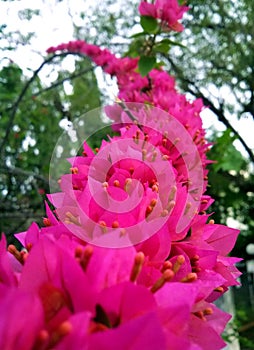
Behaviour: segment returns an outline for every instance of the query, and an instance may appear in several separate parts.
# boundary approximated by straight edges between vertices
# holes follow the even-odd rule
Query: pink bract
[[[189,8],[185,6],[179,6],[177,0],[157,0],[153,3],[149,3],[146,1],[141,1],[139,7],[139,11],[142,16],[147,16],[151,17],[156,18],[162,21],[162,26],[164,30],[173,30],[179,32],[183,31],[183,26],[178,22],[182,17],[183,15]]]

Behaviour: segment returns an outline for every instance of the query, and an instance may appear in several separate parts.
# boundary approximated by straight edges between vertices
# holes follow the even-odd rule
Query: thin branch
[[[48,87],[41,90],[36,93],[33,94],[33,96],[38,96],[44,93],[45,92],[49,91],[54,88],[61,85],[66,81],[72,80],[83,75],[84,74],[89,72],[93,70],[94,68],[95,67],[91,67],[82,70],[77,73],[72,74],[67,77],[60,80],[59,80],[53,84]]]
[[[123,101],[119,100],[116,101],[116,102],[123,110],[129,117],[132,121],[132,122],[136,122],[136,124],[138,120],[137,119],[131,112]]]
[[[19,232],[20,230],[27,221],[27,218],[19,218],[19,223],[12,228],[11,231],[12,232],[6,232],[4,233],[8,241],[8,244],[11,244],[13,240],[14,242],[15,240],[15,238],[13,234]]]
[[[6,218],[10,218],[14,219],[19,218],[27,219],[32,218],[33,220],[37,219],[41,219],[45,214],[46,213],[41,212],[41,214],[39,213],[35,214],[34,212],[4,212],[6,213],[1,213],[1,217],[2,219]]]
[[[33,172],[27,171],[20,168],[14,167],[9,167],[5,165],[2,165],[2,169],[3,173],[11,174],[16,175],[20,175],[24,177],[30,177],[30,176],[37,179],[41,181],[46,185],[48,186],[49,185],[49,181],[47,179],[40,175]]]
[[[219,109],[215,107],[213,103],[200,92],[202,91],[197,91],[195,94],[190,88],[189,91],[195,95],[197,97],[201,97],[206,105],[207,105],[212,112],[217,116],[219,121],[221,122],[229,129],[233,132],[241,143],[244,148],[248,154],[251,161],[254,163],[254,155],[252,151],[246,143],[245,141],[235,128],[234,128],[225,116],[223,112],[222,108]]]
[[[240,333],[248,330],[252,328],[254,328],[254,321],[250,322],[249,323],[242,326],[238,329],[238,333],[239,331]]]
[[[204,95],[198,88],[193,81],[189,80],[186,76],[182,75],[184,74],[168,56],[167,58],[169,62],[172,66],[174,70],[178,75],[180,77],[181,81],[185,83],[184,86],[186,92],[189,92],[194,96],[198,98],[202,98],[203,101],[205,105],[209,107],[209,108],[217,117],[220,122],[221,122],[236,135],[238,139],[248,154],[251,161],[254,163],[254,155],[252,151],[238,132],[231,124],[225,116],[223,110],[223,105],[219,108],[215,107],[215,106],[210,99],[204,96]]]

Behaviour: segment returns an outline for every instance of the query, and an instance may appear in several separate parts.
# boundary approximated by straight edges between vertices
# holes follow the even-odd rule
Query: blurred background
[[[142,38],[132,35],[141,31],[137,8],[139,0],[101,0],[94,3],[84,0],[71,1],[65,0],[39,0],[35,1],[21,0],[0,0],[0,211],[0,230],[5,233],[10,243],[16,243],[13,234],[27,229],[30,223],[35,220],[41,226],[44,215],[44,202],[49,191],[49,163],[57,139],[74,120],[89,111],[104,104],[112,102],[117,94],[116,82],[92,64],[87,58],[68,54],[46,56],[46,48],[75,39],[80,39],[107,48],[120,55],[136,56],[142,48]],[[172,34],[172,46],[169,53],[161,52],[160,57],[169,73],[175,77],[178,89],[192,100],[201,97],[210,110],[205,110],[202,116],[208,139],[213,143],[208,158],[217,161],[209,166],[209,194],[216,200],[210,210],[216,223],[222,223],[242,230],[232,255],[244,258],[238,267],[242,272],[241,286],[234,287],[220,303],[221,307],[234,314],[234,318],[225,336],[231,349],[254,350],[254,167],[254,24],[253,20],[254,2],[250,0],[213,1],[208,4],[202,0],[187,1],[190,9],[182,21],[186,29],[181,33]],[[93,147],[97,147],[110,130],[106,128],[90,140]],[[102,120],[92,119],[86,127],[96,131],[101,126]]]

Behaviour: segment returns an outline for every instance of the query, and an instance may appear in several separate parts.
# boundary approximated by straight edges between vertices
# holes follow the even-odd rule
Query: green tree
[[[0,141],[1,157],[0,194],[1,230],[10,235],[15,232],[27,228],[28,224],[35,219],[40,222],[44,215],[43,202],[45,198],[45,194],[49,192],[49,186],[48,179],[50,159],[57,139],[63,133],[62,123],[70,122],[82,113],[100,106],[100,95],[91,63],[87,60],[76,61],[75,72],[63,71],[59,72],[56,80],[47,87],[38,76],[44,65],[52,63],[55,59],[62,60],[65,55],[57,55],[47,60],[35,71],[30,79],[24,74],[21,68],[11,62],[3,67],[0,73],[0,96],[1,100],[0,123]],[[63,85],[67,80],[73,92],[69,95],[65,91]],[[93,120],[89,128],[97,128],[100,120]]]

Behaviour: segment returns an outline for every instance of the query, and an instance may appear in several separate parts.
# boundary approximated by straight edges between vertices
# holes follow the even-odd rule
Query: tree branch
[[[190,93],[197,98],[202,98],[202,99],[204,103],[217,117],[220,122],[221,122],[236,135],[238,139],[248,154],[251,161],[254,163],[254,155],[252,151],[241,136],[224,115],[223,108],[218,108],[206,97],[204,95],[198,88],[193,81],[189,80],[186,76],[184,76],[182,71],[173,61],[173,60],[168,57],[164,56],[165,57],[166,57],[169,62],[174,70],[180,78],[183,83],[185,91]]]
[[[32,212],[9,212],[1,213],[1,217],[2,219],[6,218],[10,218],[14,219],[19,218],[17,219],[23,218],[27,219],[32,218],[33,220],[37,219],[41,219],[45,214],[44,212],[39,213],[35,214],[35,213],[31,211]]]
[[[69,76],[60,80],[59,80],[53,84],[48,87],[41,90],[36,93],[33,94],[33,96],[38,96],[44,93],[45,92],[49,91],[54,88],[58,86],[63,84],[66,81],[72,80],[83,75],[84,74],[89,72],[93,70],[95,68],[91,67],[82,70],[77,73],[72,74]]]
[[[216,108],[212,102],[202,94],[199,90],[195,93],[190,89],[188,90],[195,95],[197,97],[201,97],[204,102],[204,104],[208,106],[211,111],[215,114],[220,122],[221,122],[229,129],[234,133],[248,154],[251,161],[254,163],[254,155],[252,151],[246,143],[245,141],[235,128],[234,128],[225,116],[223,112],[222,108]]]
[[[14,103],[10,108],[11,112],[8,123],[6,127],[6,131],[5,135],[0,144],[0,154],[1,158],[3,158],[5,150],[4,149],[4,145],[5,145],[7,141],[13,125],[15,118],[19,105],[23,99],[29,87],[35,79],[44,66],[49,63],[53,61],[55,58],[64,57],[68,55],[74,55],[83,56],[82,54],[75,52],[64,52],[66,53],[54,54],[48,58],[44,61],[42,63],[34,72],[33,75],[27,82],[24,86],[17,99]]]
[[[238,329],[238,333],[239,332],[241,333],[246,331],[252,328],[254,328],[254,321],[250,322],[249,323],[242,326]]]
[[[30,176],[37,179],[41,181],[46,185],[49,186],[49,182],[47,179],[40,175],[29,171],[24,170],[20,168],[14,167],[9,167],[5,165],[2,165],[2,169],[4,173],[16,175],[20,175],[24,177],[28,177]]]

